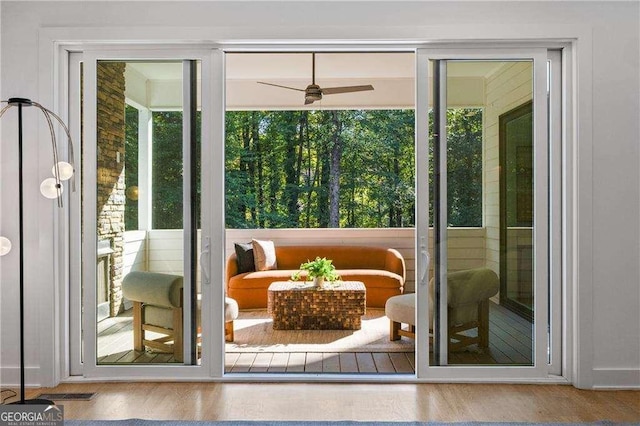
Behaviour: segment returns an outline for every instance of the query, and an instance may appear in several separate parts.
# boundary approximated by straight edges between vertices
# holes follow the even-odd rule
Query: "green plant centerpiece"
[[[291,279],[299,282],[302,271],[307,271],[308,278],[312,280],[314,284],[314,287],[322,288],[325,280],[333,282],[340,279],[331,260],[326,258],[315,257],[316,259],[312,261],[308,261],[300,265],[300,270],[292,275]]]

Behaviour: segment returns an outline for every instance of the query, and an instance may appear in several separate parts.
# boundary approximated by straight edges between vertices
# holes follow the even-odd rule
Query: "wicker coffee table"
[[[361,328],[361,317],[366,311],[366,288],[362,282],[354,281],[348,281],[329,283],[325,289],[317,289],[311,286],[311,283],[295,282],[273,282],[268,289],[268,312],[273,316],[273,329],[278,330],[319,330],[334,329],[357,330]]]

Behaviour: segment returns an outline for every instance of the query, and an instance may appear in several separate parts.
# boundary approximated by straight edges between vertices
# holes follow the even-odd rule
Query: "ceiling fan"
[[[327,88],[322,88],[318,85],[315,84],[315,53],[312,53],[312,83],[305,88],[307,89],[301,89],[260,81],[257,83],[292,90],[300,91],[305,93],[305,105],[311,104],[315,101],[322,100],[323,95],[338,94],[374,90],[373,85],[367,85],[347,86]]]

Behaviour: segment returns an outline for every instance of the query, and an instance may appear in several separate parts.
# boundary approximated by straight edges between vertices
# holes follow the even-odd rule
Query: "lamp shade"
[[[58,197],[59,193],[61,194],[63,191],[63,187],[59,184],[57,182],[55,178],[47,178],[42,182],[40,186],[40,190],[43,196],[50,199],[54,199]]]
[[[3,256],[9,253],[12,247],[12,243],[11,242],[8,238],[1,236],[0,237],[0,256]]]
[[[52,169],[52,173],[55,177],[56,173],[56,166],[59,173],[59,178],[61,181],[65,181],[71,178],[74,173],[74,169],[72,165],[67,162],[61,161],[54,165]]]

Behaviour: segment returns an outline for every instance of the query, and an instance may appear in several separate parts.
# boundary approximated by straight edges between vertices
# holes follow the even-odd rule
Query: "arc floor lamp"
[[[40,186],[40,190],[43,196],[52,199],[57,199],[58,207],[63,208],[62,194],[63,190],[62,181],[71,179],[71,187],[75,192],[75,183],[73,178],[75,170],[73,159],[74,157],[72,140],[68,128],[60,117],[38,103],[27,98],[11,98],[6,101],[0,101],[0,105],[7,104],[0,109],[0,119],[10,108],[18,108],[18,161],[19,169],[18,186],[19,206],[19,298],[20,320],[20,400],[14,404],[49,404],[54,405],[52,401],[40,399],[25,400],[25,391],[24,326],[24,236],[23,197],[23,108],[28,107],[35,107],[42,112],[47,123],[50,134],[53,159],[52,177],[44,179]],[[56,133],[56,124],[64,129],[68,147],[69,162],[59,161]],[[11,251],[12,243],[8,238],[0,236],[0,256],[4,256]]]

